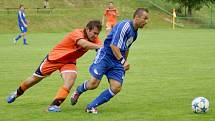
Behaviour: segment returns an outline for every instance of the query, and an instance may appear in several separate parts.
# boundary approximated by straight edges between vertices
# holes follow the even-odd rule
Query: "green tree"
[[[210,6],[208,5],[215,3],[215,0],[166,0],[168,1],[175,2],[173,3],[178,3],[180,4],[180,8],[179,9],[183,8],[184,6],[185,10],[185,16],[186,14],[187,12],[188,14],[188,16],[192,16],[192,12],[193,10],[197,10],[201,9],[204,5]]]

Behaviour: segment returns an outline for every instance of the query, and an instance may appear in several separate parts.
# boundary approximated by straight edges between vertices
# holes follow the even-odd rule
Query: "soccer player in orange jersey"
[[[105,17],[106,19],[106,34],[108,34],[113,27],[117,22],[117,18],[119,15],[118,10],[114,7],[113,2],[109,2],[109,4],[107,8],[105,9],[103,18],[102,21],[104,25]]]
[[[10,103],[14,102],[16,98],[17,98],[23,94],[26,90],[39,82],[47,76],[51,75],[54,71],[59,70],[63,79],[64,83],[59,89],[53,101],[48,108],[47,111],[52,112],[59,112],[61,111],[60,107],[61,103],[65,100],[69,93],[76,79],[77,75],[76,61],[79,58],[89,50],[98,49],[102,46],[101,43],[100,39],[98,37],[102,27],[100,21],[94,20],[88,23],[84,29],[77,29],[70,33],[59,43],[52,49],[41,63],[38,68],[33,75],[29,77],[21,83],[17,90],[10,95],[7,99],[7,102]]]

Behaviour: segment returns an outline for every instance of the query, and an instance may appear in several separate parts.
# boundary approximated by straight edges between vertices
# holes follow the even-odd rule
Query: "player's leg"
[[[45,63],[47,63],[46,58],[41,62],[41,63],[33,75],[29,77],[20,84],[20,85],[15,92],[14,92],[7,98],[7,102],[10,103],[14,102],[16,98],[22,95],[26,90],[39,82],[44,78],[45,78],[45,75],[47,75],[45,70],[44,72],[43,70],[45,66],[46,67],[47,64]],[[50,72],[47,71],[48,73],[50,73],[54,71],[55,70],[51,70]],[[49,70],[51,69],[46,69]]]
[[[7,98],[7,102],[10,103],[14,102],[16,98],[17,98],[23,94],[26,90],[39,82],[44,78],[42,77],[38,77],[34,75],[31,76],[27,78],[27,79],[22,82],[15,92],[14,92]]]
[[[23,39],[23,43],[24,45],[28,45],[26,37],[27,29],[26,27],[23,27],[22,33]]]
[[[85,80],[82,84],[77,87],[77,89],[76,89],[71,97],[71,104],[74,105],[77,103],[78,99],[82,93],[86,92],[88,90],[92,90],[98,87],[98,86],[100,82],[101,81],[92,76],[90,80]]]
[[[24,45],[28,45],[26,37],[26,32],[24,32],[22,36],[23,36],[23,43]]]
[[[115,80],[111,79],[110,80],[110,87],[102,92],[98,97],[89,104],[88,105],[86,109],[86,111],[90,113],[94,113],[97,114],[98,112],[96,108],[97,107],[100,105],[101,105],[107,102],[112,98],[119,92],[120,92],[121,88],[121,83]]]
[[[22,37],[21,33],[17,35],[13,40],[14,44],[16,44],[21,37]]]
[[[23,35],[24,28],[21,26],[19,26],[21,33],[14,38],[14,43],[15,45],[18,41]]]
[[[94,63],[90,66],[89,71],[91,74],[92,75],[90,80],[88,81],[84,81],[81,85],[80,84],[74,92],[72,96],[71,97],[71,104],[74,105],[77,103],[78,99],[82,93],[87,91],[88,90],[92,90],[98,87],[99,84],[101,79],[102,79],[102,77],[105,72],[105,61],[100,61],[100,63],[94,64]]]
[[[77,73],[75,64],[67,64],[63,66],[60,71],[61,71],[61,75],[63,80],[64,80],[64,84],[60,87],[56,95],[53,100],[53,101],[48,108],[48,111],[51,112],[59,112],[61,111],[60,106],[64,101],[67,97],[70,91],[70,90],[74,84],[75,81],[77,77]]]
[[[100,95],[89,104],[88,105],[86,109],[87,112],[92,113],[97,113],[96,107],[98,107],[98,106],[103,104],[107,102],[112,98],[119,92],[120,92],[123,81],[124,74],[125,72],[123,68],[123,67],[119,66],[121,67],[118,67],[114,68],[106,73],[107,76],[109,80],[110,87],[102,92]]]

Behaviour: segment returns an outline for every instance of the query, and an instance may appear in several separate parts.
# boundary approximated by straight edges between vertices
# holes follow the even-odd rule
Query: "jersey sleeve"
[[[83,33],[81,31],[77,31],[73,33],[72,33],[68,36],[70,36],[70,39],[74,40],[76,44],[80,39],[84,39]]]
[[[113,38],[111,42],[111,44],[112,44],[116,46],[121,49],[123,45],[124,42],[125,44],[125,36],[126,38],[127,34],[125,34],[129,32],[130,25],[129,22],[125,22],[127,23],[122,23],[118,26],[116,31],[113,36]]]

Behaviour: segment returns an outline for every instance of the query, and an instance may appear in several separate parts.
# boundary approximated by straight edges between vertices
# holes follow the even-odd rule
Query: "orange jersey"
[[[67,35],[64,39],[51,50],[48,55],[48,59],[50,62],[69,63],[76,63],[76,60],[79,58],[88,51],[82,47],[78,45],[77,46],[77,41],[81,40],[79,39],[84,39],[89,41],[84,32],[84,29],[77,29]],[[96,44],[101,44],[101,42],[97,36],[92,42]]]
[[[104,13],[104,14],[107,18],[107,22],[116,23],[117,21],[118,12],[116,8],[111,9],[107,8]]]

